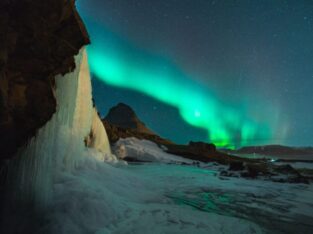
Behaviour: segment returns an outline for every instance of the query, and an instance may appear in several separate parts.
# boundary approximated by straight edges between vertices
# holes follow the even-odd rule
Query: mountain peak
[[[104,119],[110,123],[122,128],[126,128],[133,129],[137,130],[138,132],[145,133],[153,134],[153,132],[145,126],[145,125],[138,117],[133,109],[128,105],[124,103],[118,103],[118,104],[110,109],[108,113]]]

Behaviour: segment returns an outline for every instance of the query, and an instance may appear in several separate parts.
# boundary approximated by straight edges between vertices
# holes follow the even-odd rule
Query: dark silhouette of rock
[[[105,120],[114,125],[125,129],[133,129],[140,133],[155,134],[155,133],[146,127],[144,123],[140,120],[139,119],[133,109],[129,106],[123,103],[120,103],[110,109],[106,117],[105,116]]]
[[[244,170],[245,166],[244,168],[244,163],[240,161],[232,161],[234,162],[230,162],[229,167],[229,169],[227,170],[232,171],[240,171]]]
[[[246,166],[247,171],[246,175],[245,173],[241,174],[245,177],[247,177],[256,178],[257,176],[261,176],[270,175],[270,171],[268,165],[269,164],[263,163],[248,163]]]
[[[174,144],[166,145],[167,149],[166,152],[180,156],[186,158],[199,161],[202,162],[216,162],[220,164],[227,165],[229,165],[233,163],[238,163],[259,162],[264,160],[262,159],[255,159],[243,158],[235,156],[225,153],[216,150],[214,144],[209,144],[201,142],[199,149],[195,144],[190,145],[180,145]],[[209,145],[205,147],[200,147],[205,145]]]
[[[106,129],[109,139],[111,143],[115,143],[118,139],[122,138],[135,137],[139,139],[145,139],[154,142],[159,145],[164,145],[173,144],[172,142],[166,139],[162,138],[148,128],[146,126],[138,117],[134,111],[131,107],[123,103],[119,103],[119,104],[115,106],[110,109],[107,115],[102,121]]]
[[[194,148],[195,150],[204,151],[215,152],[216,150],[216,146],[214,144],[210,143],[210,144],[203,142],[195,142],[191,141],[190,140],[189,145],[190,148]]]
[[[304,176],[290,165],[279,165],[269,164],[264,162],[261,162],[257,163],[248,163],[245,165],[245,169],[241,174],[242,177],[251,178],[256,178],[260,177],[268,179],[275,182],[288,183],[309,183],[309,178],[304,177]]]
[[[89,38],[86,30],[75,7],[75,0],[0,0],[0,7],[0,118],[0,159],[12,157],[20,146],[26,143],[28,139],[35,135],[36,131],[48,121],[56,110],[56,103],[54,95],[54,77],[58,74],[66,74],[75,68],[74,57],[79,51],[82,46],[89,43]]]

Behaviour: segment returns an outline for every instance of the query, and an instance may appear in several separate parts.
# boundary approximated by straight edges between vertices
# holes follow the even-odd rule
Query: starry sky
[[[309,0],[214,0],[78,0],[76,4],[89,32],[92,43],[88,48],[89,63],[93,78],[93,91],[96,104],[101,114],[105,115],[108,109],[119,102],[123,102],[132,106],[140,118],[153,130],[163,136],[179,143],[185,143],[191,140],[213,142],[220,147],[238,147],[246,145],[275,144],[283,144],[299,146],[313,145],[313,1]]]

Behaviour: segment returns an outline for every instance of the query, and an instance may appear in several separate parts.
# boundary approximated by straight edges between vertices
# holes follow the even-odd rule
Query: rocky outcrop
[[[55,82],[54,77],[58,74],[65,74],[75,68],[74,55],[78,54],[79,51],[82,46],[89,43],[89,38],[86,30],[75,7],[75,0],[0,0],[0,7],[0,121],[0,159],[9,158],[16,152],[19,147],[26,143],[29,138],[35,135],[36,131],[48,121],[56,110],[56,103],[54,95],[54,88]]]
[[[199,142],[195,143],[191,142],[187,145],[179,145],[175,144],[167,145],[167,151],[168,153],[178,155],[186,158],[203,162],[217,162],[221,164],[228,165],[231,163],[240,161],[245,162],[254,161],[256,160],[251,159],[247,159],[233,156],[222,152],[217,151],[214,144],[208,144],[203,142]]]
[[[276,182],[287,183],[309,183],[310,179],[309,177],[304,176],[298,171],[289,164],[283,165],[276,165],[265,161],[255,162],[235,162],[231,162],[228,170],[221,171],[220,175],[230,177],[241,177],[254,179],[256,178],[260,178]]]

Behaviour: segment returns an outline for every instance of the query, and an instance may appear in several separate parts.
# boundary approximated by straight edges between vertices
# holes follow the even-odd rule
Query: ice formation
[[[56,77],[56,90],[55,95],[57,103],[57,108],[56,112],[48,123],[44,127],[39,130],[37,134],[21,152],[18,158],[20,158],[16,165],[20,173],[15,179],[15,183],[18,188],[17,194],[23,194],[23,196],[17,195],[17,198],[28,202],[32,201],[37,206],[43,207],[50,201],[52,185],[56,172],[61,170],[70,171],[74,169],[85,156],[94,157],[101,160],[108,159],[112,161],[116,160],[115,156],[111,155],[107,137],[104,127],[100,125],[100,120],[92,104],[92,97],[91,82],[86,51],[83,47],[80,52],[75,58],[76,67],[74,71],[63,76],[60,75]],[[92,146],[96,148],[91,150],[85,146],[85,140],[92,130],[94,133]]]
[[[102,123],[97,111],[96,108],[93,108],[93,112],[92,123],[90,133],[86,140],[86,142],[87,146],[93,149],[94,149],[94,155],[97,155],[96,159],[97,158],[102,161],[113,161],[113,162],[117,161],[116,157],[111,153],[111,150],[110,145],[106,131],[104,127],[103,123]]]

